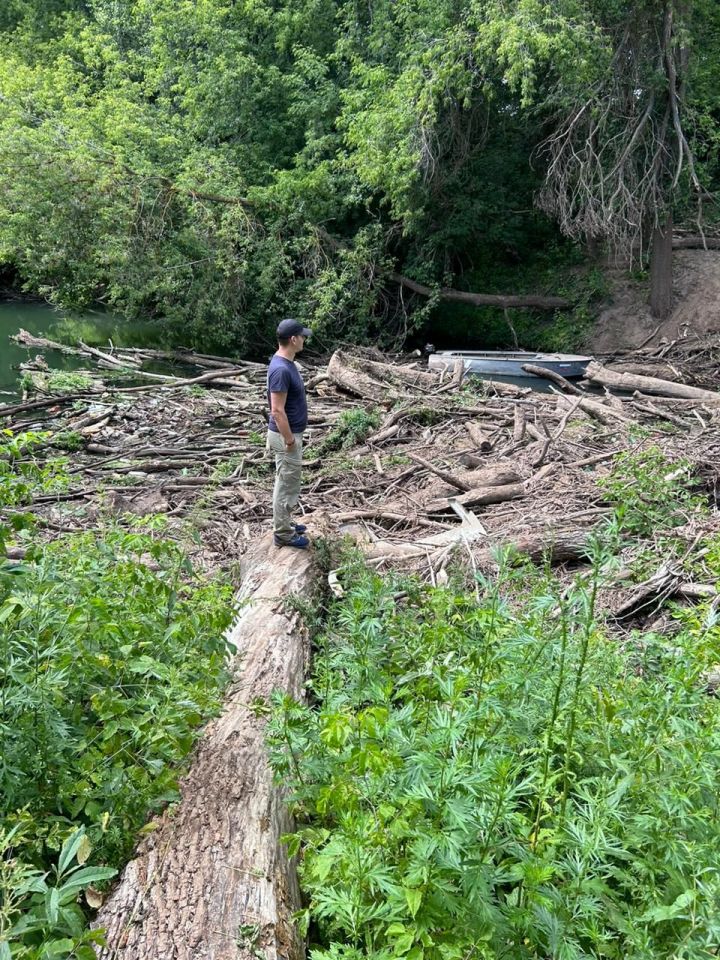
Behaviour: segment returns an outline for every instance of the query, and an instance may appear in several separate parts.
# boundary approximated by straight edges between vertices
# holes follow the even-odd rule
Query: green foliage
[[[490,310],[439,309],[435,298],[408,297],[391,276],[396,271],[436,288],[447,285],[489,292],[560,291],[569,258],[584,260],[578,246],[561,240],[559,228],[538,210],[538,197],[572,235],[602,236],[654,218],[619,216],[616,204],[643,203],[643,185],[667,164],[672,190],[658,182],[658,208],[671,201],[680,219],[698,200],[687,171],[675,178],[676,122],[662,122],[669,105],[669,79],[659,52],[665,10],[676,15],[670,53],[681,69],[681,119],[700,180],[710,195],[720,182],[717,90],[720,17],[715,1],[627,4],[608,0],[490,0],[377,3],[370,8],[345,0],[259,0],[255,2],[168,0],[8,0],[0,14],[4,55],[0,68],[0,260],[27,288],[68,307],[100,302],[135,320],[155,321],[167,338],[261,354],[270,346],[277,315],[295,315],[314,326],[320,346],[363,339],[391,345],[430,321],[433,339],[466,330],[472,341],[500,345],[510,342],[504,314]],[[576,311],[545,328],[544,317],[509,317],[527,346],[570,346],[594,310],[582,290],[572,289]],[[552,165],[539,148],[567,117],[575,117],[565,164]],[[661,129],[670,141],[656,154],[653,144]],[[604,132],[588,159],[594,124]],[[632,128],[649,108],[652,122]],[[603,191],[604,176],[618,188]]]
[[[82,448],[84,444],[84,438],[79,432],[70,430],[61,432],[55,435],[52,441],[54,446],[72,453]]]
[[[113,877],[117,871],[111,868],[84,866],[93,849],[83,828],[72,833],[64,842],[52,871],[45,873],[15,858],[13,846],[23,840],[21,829],[17,826],[7,833],[0,833],[0,887],[2,894],[0,905],[0,949],[11,950],[4,955],[23,960],[43,960],[50,957],[65,957],[80,960],[94,960],[96,955],[92,945],[103,943],[102,931],[86,929],[86,918],[77,901],[80,893]]]
[[[314,708],[276,695],[270,738],[276,775],[292,786],[292,810],[304,825],[287,840],[291,852],[302,851],[301,873],[309,904],[299,919],[315,931],[314,960],[405,957],[411,960],[526,958],[699,958],[720,934],[713,902],[718,893],[715,813],[720,740],[718,712],[698,683],[702,665],[719,654],[717,632],[707,640],[709,651],[697,657],[697,625],[685,629],[674,650],[665,652],[661,670],[640,679],[631,667],[633,653],[604,636],[595,612],[595,597],[607,558],[598,544],[591,572],[578,575],[570,586],[506,556],[496,581],[477,580],[476,596],[459,589],[428,589],[410,581],[383,580],[354,563],[340,577],[351,588],[334,610],[319,647],[312,684]]]
[[[223,677],[225,648],[222,635],[231,611],[229,588],[197,580],[176,546],[147,534],[109,529],[102,537],[88,534],[62,538],[41,550],[36,549],[19,584],[8,578],[1,595],[3,764],[0,770],[0,788],[8,817],[13,809],[38,819],[37,842],[52,844],[65,824],[81,819],[103,855],[116,861],[125,854],[148,809],[174,798],[178,763],[190,749],[195,728],[218,706],[218,689]]]
[[[345,450],[362,443],[371,432],[378,427],[380,420],[379,412],[373,409],[367,410],[359,408],[342,412],[338,420],[337,424],[317,446],[314,452],[317,457],[323,457],[334,451]]]
[[[72,371],[57,370],[51,372],[47,378],[47,391],[54,393],[70,393],[87,391],[92,388],[94,382],[92,376],[78,372]]]
[[[64,394],[69,393],[84,392],[91,390],[95,381],[92,376],[78,372],[62,370],[54,370],[49,372],[26,371],[20,381],[22,388],[30,393],[37,391],[44,393]]]
[[[66,471],[67,460],[62,458],[41,461],[35,457],[33,451],[46,444],[50,434],[46,432],[28,431],[17,435],[8,429],[0,430],[0,507],[11,507],[28,503],[35,492],[50,492],[65,489],[68,483]]]
[[[557,229],[532,207],[543,173],[528,161],[543,132],[544,118],[525,106],[544,90],[545,72],[596,73],[580,60],[598,36],[591,13],[587,26],[568,1],[552,18],[541,4],[473,2],[465,9],[447,0],[431,5],[379,4],[370,11],[344,0],[252,3],[98,0],[88,4],[47,0],[39,5],[14,0],[0,27],[6,50],[0,72],[0,262],[14,266],[28,288],[68,307],[100,301],[132,319],[156,320],[170,338],[261,353],[270,344],[277,315],[294,314],[314,326],[321,347],[342,340],[373,340],[388,346],[418,329],[433,312],[444,322],[433,301],[407,298],[387,276],[395,269],[431,285],[473,283],[483,290],[523,290],[558,239]],[[478,311],[475,326],[488,326],[488,315]]]
[[[691,465],[687,460],[669,463],[658,447],[649,446],[636,452],[628,451],[619,454],[614,460],[611,475],[599,482],[604,498],[614,505],[617,526],[620,531],[637,536],[649,536],[657,531],[687,522],[691,516],[702,510],[702,499],[687,488],[691,475]]]
[[[32,960],[55,956],[89,957],[99,934],[87,932],[85,916],[76,901],[81,890],[113,875],[126,859],[148,814],[177,797],[177,778],[202,723],[218,709],[225,677],[225,630],[234,611],[230,584],[198,575],[178,545],[161,537],[161,519],[59,537],[41,546],[32,533],[32,518],[11,512],[11,522],[0,526],[0,556],[10,538],[18,538],[28,551],[22,565],[0,559],[0,797],[0,832],[5,842],[0,867],[0,956],[8,956],[6,944],[12,942],[12,956]],[[7,430],[0,451],[0,509],[22,504],[37,492],[67,481],[62,462],[36,463],[31,452],[48,439],[46,434],[11,435]],[[93,859],[109,867],[84,866],[92,849]]]

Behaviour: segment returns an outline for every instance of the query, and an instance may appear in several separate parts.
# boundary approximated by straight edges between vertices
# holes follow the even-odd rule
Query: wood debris
[[[547,392],[467,378],[460,384],[456,370],[435,374],[424,369],[417,358],[383,358],[375,351],[337,351],[326,365],[300,356],[308,391],[310,419],[301,508],[313,533],[337,538],[349,528],[363,531],[376,557],[416,559],[444,553],[452,543],[477,552],[476,563],[487,563],[496,545],[509,544],[534,557],[541,546],[558,559],[581,556],[589,531],[606,513],[596,482],[620,452],[659,445],[670,461],[689,455],[706,484],[716,483],[720,454],[720,394],[712,390],[703,366],[702,387],[593,364],[587,373],[595,386],[549,383]],[[37,497],[31,509],[64,530],[81,528],[99,514],[166,513],[179,530],[188,518],[202,527],[202,547],[196,549],[209,564],[229,565],[269,528],[273,465],[265,450],[265,365],[183,351],[101,350],[78,346],[92,368],[125,365],[131,375],[161,359],[184,364],[176,378],[138,385],[109,380],[102,393],[34,398],[0,408],[0,424],[15,431],[46,430],[46,455],[58,454],[68,436],[75,437],[70,488]],[[343,413],[360,409],[379,413],[378,427],[354,446],[319,455]],[[34,350],[69,349],[25,334],[22,339]],[[689,367],[674,348],[666,354],[689,381]],[[619,383],[627,389],[616,395],[601,387]],[[643,353],[634,366],[639,371],[647,359]]]

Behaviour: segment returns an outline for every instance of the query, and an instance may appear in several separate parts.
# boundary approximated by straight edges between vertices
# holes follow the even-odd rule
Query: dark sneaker
[[[309,539],[303,535],[295,534],[290,540],[286,541],[280,539],[274,534],[274,542],[276,546],[281,547],[287,546],[299,549],[306,549],[309,545]]]
[[[298,523],[294,524],[295,534],[303,534],[307,531],[307,526],[303,524]]]

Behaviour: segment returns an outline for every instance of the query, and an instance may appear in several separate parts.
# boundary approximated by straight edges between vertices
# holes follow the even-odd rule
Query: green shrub
[[[694,638],[687,633],[662,654],[662,669],[642,678],[633,670],[632,654],[604,635],[594,607],[605,556],[597,548],[593,568],[568,587],[528,566],[503,564],[497,583],[479,580],[477,596],[459,589],[428,589],[412,581],[393,584],[355,565],[343,577],[351,589],[336,607],[320,644],[311,688],[316,707],[276,695],[271,732],[272,759],[278,778],[292,786],[292,810],[302,825],[288,840],[289,850],[301,853],[301,878],[309,902],[300,919],[314,931],[313,960],[405,959],[410,960],[531,960],[597,958],[709,958],[720,935],[716,904],[720,889],[717,867],[717,784],[720,773],[720,718],[715,701],[701,690]]]
[[[687,489],[692,473],[690,461],[682,460],[670,463],[658,447],[650,446],[643,450],[622,452],[615,460],[610,476],[599,483],[604,499],[613,504],[618,528],[629,534],[642,536],[651,534],[657,530],[682,524],[688,520],[689,516],[702,508],[702,499]]]
[[[0,507],[12,507],[28,503],[31,499],[34,493],[51,492],[67,488],[68,478],[66,471],[67,458],[59,458],[43,461],[36,458],[34,452],[46,444],[51,433],[31,431],[15,434],[10,429],[0,430]],[[0,538],[2,535],[2,527],[0,523]]]
[[[0,959],[45,960],[49,957],[91,958],[99,934],[86,931],[86,917],[76,902],[79,891],[112,875],[128,857],[148,814],[178,797],[176,780],[203,722],[219,708],[226,671],[225,632],[233,612],[232,586],[197,574],[178,545],[160,537],[161,520],[140,523],[63,536],[44,546],[34,541],[31,516],[13,512],[10,523],[0,524],[0,937]],[[67,481],[63,460],[40,464],[31,453],[47,437],[41,434],[6,435],[0,450],[0,508],[26,503],[36,492]],[[13,537],[21,538],[28,551],[22,564],[5,561],[4,546]],[[83,866],[91,850],[94,862],[111,866]]]
[[[371,432],[378,427],[380,420],[379,413],[375,410],[353,409],[345,411],[340,415],[337,424],[317,446],[313,451],[316,456],[325,456],[329,453],[350,448],[362,443]]]
[[[57,848],[72,824],[86,823],[90,838],[105,857],[118,864],[131,850],[135,834],[150,810],[176,797],[177,764],[188,754],[200,723],[217,708],[224,674],[225,648],[223,633],[232,611],[230,587],[195,576],[178,546],[148,534],[111,528],[103,532],[65,536],[44,547],[31,549],[22,578],[10,573],[0,578],[0,671],[3,762],[0,766],[0,791],[6,823],[34,821],[32,860],[39,862],[46,847]]]
[[[87,929],[85,916],[77,901],[80,893],[93,885],[107,880],[116,874],[116,870],[106,867],[84,866],[93,849],[82,827],[65,840],[51,871],[44,872],[13,857],[15,844],[23,840],[19,827],[6,833],[0,831],[0,888],[2,895],[0,902],[0,955],[18,960],[44,960],[51,957],[64,957],[76,960],[94,960],[96,955],[92,945],[104,942],[102,931]]]
[[[94,382],[93,378],[90,374],[79,371],[55,370],[48,374],[47,388],[50,392],[57,393],[66,393],[81,392],[89,390],[93,387]]]

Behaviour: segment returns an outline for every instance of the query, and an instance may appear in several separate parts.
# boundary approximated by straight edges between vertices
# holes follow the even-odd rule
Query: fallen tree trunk
[[[380,362],[362,357],[356,358],[350,355],[344,354],[344,360],[357,369],[366,372],[374,378],[397,385],[407,386],[422,391],[437,388],[439,381],[437,375],[416,369]]]
[[[339,388],[356,396],[382,404],[391,403],[400,398],[399,394],[385,383],[381,383],[359,369],[352,362],[350,357],[341,351],[337,351],[332,355],[327,368],[327,374],[330,380]]]
[[[497,486],[488,486],[478,487],[452,498],[442,498],[425,505],[429,513],[438,512],[450,509],[450,499],[454,500],[466,508],[481,506],[504,502],[511,499],[515,499],[524,496],[526,492],[523,483],[516,483]]]
[[[578,403],[567,396],[559,394],[557,398],[558,407],[565,408],[575,406],[590,416],[607,426],[616,426],[621,422],[625,423],[632,422],[633,418],[598,400],[594,400],[584,397]]]
[[[523,364],[522,369],[526,372],[539,378],[547,379],[554,383],[567,393],[571,393],[577,395],[582,395],[583,391],[570,382],[560,374],[543,366],[531,364]]]
[[[523,479],[516,469],[501,462],[474,470],[463,472],[461,479],[467,483],[467,491],[481,487],[500,487],[506,485],[521,483]]]
[[[469,303],[478,306],[497,306],[502,308],[515,307],[524,307],[546,309],[561,309],[570,307],[571,303],[566,298],[537,295],[501,295],[472,293],[449,288],[433,289],[396,272],[390,272],[384,275],[404,287],[424,296],[437,296],[439,299]],[[329,234],[322,226],[316,226],[317,233],[325,239],[334,251],[348,249],[348,245]]]
[[[622,374],[638,375],[675,382],[681,382],[681,372],[670,364],[659,361],[654,362],[650,361],[644,362],[630,360],[614,361],[606,365],[605,369]]]
[[[50,407],[57,406],[62,404],[66,405],[80,399],[92,399],[86,391],[81,393],[64,394],[54,396],[40,400],[23,402],[15,404],[0,406],[0,417],[5,417],[33,410],[37,410]]]
[[[363,545],[363,552],[368,559],[378,561],[413,561],[431,558],[437,552],[450,549],[457,544],[465,543],[471,548],[474,561],[481,567],[494,562],[496,551],[506,549],[537,562],[546,561],[553,565],[587,559],[591,532],[590,528],[550,530],[529,534],[508,542],[499,542],[478,547],[477,540],[488,540],[481,527],[475,530],[468,525],[459,526],[453,539],[450,533],[445,535],[444,542],[440,543],[440,537],[430,538],[413,543],[399,543],[377,542]]]
[[[585,528],[566,530],[550,530],[535,534],[529,534],[507,543],[499,544],[493,548],[488,548],[474,554],[476,561],[481,565],[493,560],[495,551],[499,548],[508,549],[535,562],[546,561],[554,565],[588,558],[588,553],[591,531]]]
[[[704,249],[708,250],[715,249],[720,249],[720,237],[706,237],[699,235],[690,235],[692,236],[674,237],[672,241],[672,249]]]
[[[436,475],[450,485],[464,492],[470,491],[471,487],[465,480],[457,477],[449,471],[439,468],[425,459],[414,453],[408,453],[409,458]]]
[[[445,287],[434,289],[397,273],[390,273],[390,278],[405,288],[426,297],[436,296],[441,300],[471,304],[477,306],[491,306],[505,308],[567,309],[571,306],[570,301],[561,297],[537,295],[509,295],[481,294]]]
[[[713,401],[717,402],[720,398],[720,393],[679,383],[636,374],[622,373],[609,369],[593,361],[586,370],[586,378],[592,382],[630,392],[635,391],[669,397]]]
[[[493,446],[493,441],[483,430],[479,425],[471,421],[465,422],[465,428],[476,448],[482,452],[489,452]]]
[[[300,960],[305,949],[291,918],[300,905],[295,869],[278,838],[292,827],[279,787],[274,786],[264,744],[266,721],[262,711],[253,710],[254,703],[264,703],[277,688],[301,699],[310,651],[297,617],[284,602],[289,595],[306,593],[313,576],[310,556],[292,551],[278,551],[264,539],[250,557],[239,599],[242,608],[228,638],[238,651],[233,663],[234,680],[222,716],[208,725],[189,773],[181,785],[182,799],[175,813],[160,816],[156,830],[143,841],[96,921],[107,930],[107,947],[97,950],[101,960],[255,960],[259,955],[270,960]],[[239,935],[241,926],[258,928],[252,941]]]

